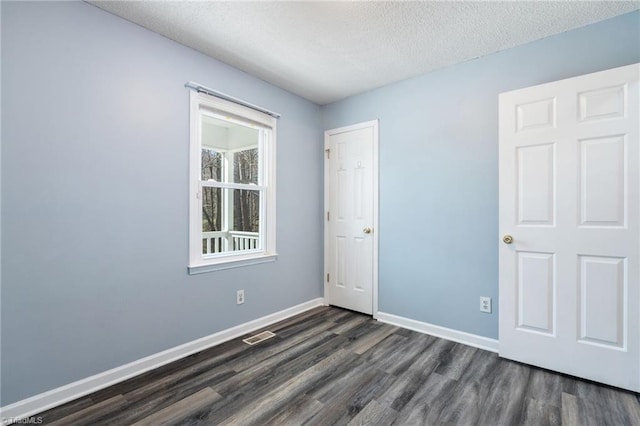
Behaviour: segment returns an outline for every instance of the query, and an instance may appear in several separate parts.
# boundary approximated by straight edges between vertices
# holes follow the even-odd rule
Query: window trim
[[[276,118],[241,105],[196,91],[190,91],[190,150],[189,173],[189,256],[188,271],[190,275],[274,261],[277,259],[276,244],[276,122]],[[263,246],[260,250],[250,251],[228,252],[206,257],[202,255],[202,202],[200,198],[201,172],[200,166],[202,145],[201,136],[202,108],[222,115],[231,116],[231,121],[251,122],[270,131],[270,139],[263,144],[263,156],[260,160],[263,168],[263,181],[260,187],[264,187],[264,211],[261,211],[261,222]]]

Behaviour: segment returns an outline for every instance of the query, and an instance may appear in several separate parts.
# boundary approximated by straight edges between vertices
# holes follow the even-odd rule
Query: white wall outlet
[[[491,313],[492,311],[492,305],[491,298],[489,297],[480,297],[480,311],[482,312]]]
[[[245,301],[245,296],[244,291],[242,288],[241,290],[237,290],[237,296],[236,301],[238,305],[241,304],[243,304]]]

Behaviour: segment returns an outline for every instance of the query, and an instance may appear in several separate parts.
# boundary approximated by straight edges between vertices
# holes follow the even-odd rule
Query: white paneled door
[[[325,272],[325,296],[329,304],[369,314],[374,314],[374,301],[377,288],[377,162],[378,127],[377,120],[332,130],[325,132]]]
[[[640,184],[639,113],[639,64],[623,67],[506,93],[500,94],[499,117],[500,205],[499,209],[500,247],[499,251],[500,309],[500,356],[635,391],[640,391],[640,319],[639,264],[640,260],[639,193]]]

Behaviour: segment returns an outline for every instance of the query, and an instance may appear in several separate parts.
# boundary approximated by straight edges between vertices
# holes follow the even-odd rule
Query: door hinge
[[[330,159],[330,149],[326,148],[328,149],[325,149],[325,152],[327,156],[327,159]]]
[[[326,275],[326,281],[329,282],[330,282],[330,275],[328,272]]]
[[[331,212],[327,211],[327,221],[330,221],[330,213]]]

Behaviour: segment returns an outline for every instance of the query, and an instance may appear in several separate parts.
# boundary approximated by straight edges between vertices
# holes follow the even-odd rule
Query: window
[[[190,252],[189,273],[198,273],[275,260],[275,118],[263,113],[241,105],[194,91],[191,95],[190,180]]]

